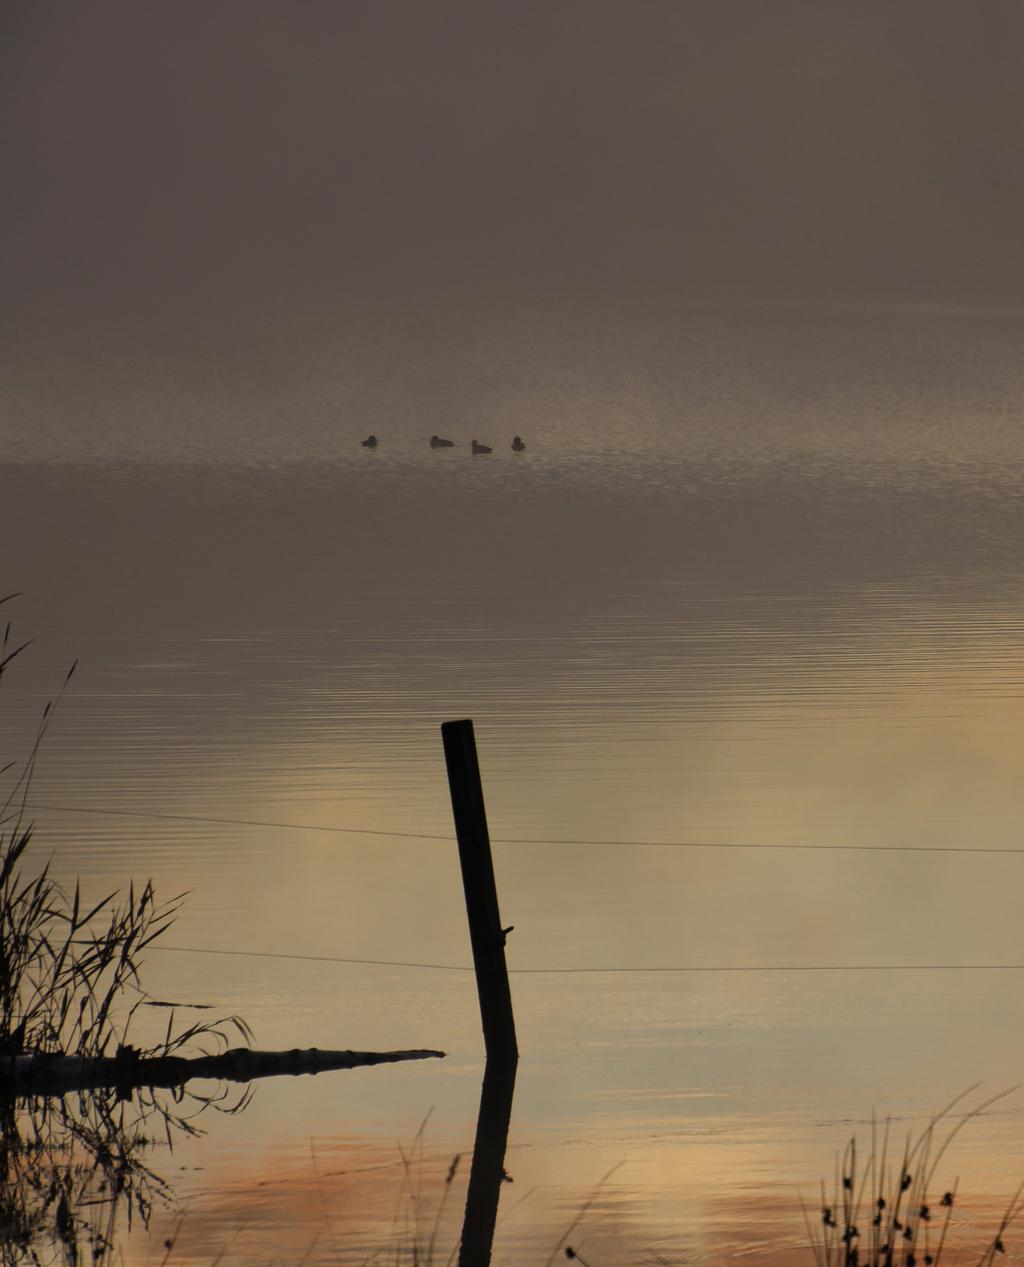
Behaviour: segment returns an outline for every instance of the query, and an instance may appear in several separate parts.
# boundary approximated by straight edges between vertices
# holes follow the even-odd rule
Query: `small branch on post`
[[[496,887],[472,720],[444,722],[441,727],[460,859],[486,1052],[488,1061],[516,1062],[518,1055],[514,1021],[504,949],[506,937],[511,928],[502,928],[498,908]]]

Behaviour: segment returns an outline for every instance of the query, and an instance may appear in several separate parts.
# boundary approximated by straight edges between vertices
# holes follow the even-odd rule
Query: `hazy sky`
[[[542,0],[173,0],[6,0],[0,16],[2,328],[7,349],[58,354],[98,346],[153,347],[263,327],[307,328],[336,314],[456,311],[468,295],[495,310],[542,304],[584,308],[739,295],[1016,303],[1023,283],[1021,125],[1024,114],[1024,6],[1017,0]]]

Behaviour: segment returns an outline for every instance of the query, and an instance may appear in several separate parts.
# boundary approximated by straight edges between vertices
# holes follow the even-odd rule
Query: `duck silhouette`
[[[481,443],[474,439],[471,444],[471,450],[473,454],[488,454],[493,452],[492,447]]]
[[[378,439],[374,434],[370,434],[367,438],[361,441],[361,447],[376,448],[378,444]]]
[[[433,433],[430,438],[430,446],[433,448],[450,447],[454,447],[454,442],[448,439],[443,438]]]
[[[519,435],[514,435],[511,445],[511,449],[516,452],[523,452],[526,448],[525,443]]]

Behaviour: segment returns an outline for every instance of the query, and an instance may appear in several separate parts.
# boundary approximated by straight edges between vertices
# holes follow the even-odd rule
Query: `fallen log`
[[[308,1074],[394,1062],[444,1057],[444,1051],[421,1049],[386,1052],[326,1051],[314,1048],[283,1051],[258,1051],[246,1048],[231,1049],[220,1054],[194,1057],[163,1056],[147,1057],[130,1047],[121,1047],[114,1057],[81,1057],[72,1055],[37,1053],[0,1057],[0,1098],[21,1095],[61,1095],[71,1091],[110,1088],[127,1091],[141,1087],[175,1087],[197,1078],[244,1082],[264,1077]]]

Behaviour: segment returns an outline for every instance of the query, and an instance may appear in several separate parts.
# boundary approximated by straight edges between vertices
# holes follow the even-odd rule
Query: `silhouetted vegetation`
[[[223,1091],[204,1096],[141,1089],[130,1095],[111,1089],[68,1096],[0,1096],[0,1264],[16,1267],[55,1259],[73,1264],[89,1262],[98,1267],[114,1257],[119,1237],[129,1233],[137,1222],[148,1228],[152,1213],[159,1208],[173,1214],[177,1209],[172,1186],[146,1162],[147,1151],[157,1143],[172,1149],[177,1140],[202,1134],[194,1119],[207,1108],[235,1114],[245,1108],[251,1097],[250,1089],[231,1101]]]
[[[150,999],[141,987],[140,970],[142,952],[171,927],[184,895],[159,903],[150,880],[139,888],[130,883],[125,897],[115,891],[93,902],[84,899],[77,881],[70,895],[51,876],[48,863],[33,873],[22,868],[34,831],[28,815],[28,795],[40,749],[53,715],[55,701],[47,703],[30,754],[23,764],[10,763],[3,769],[11,781],[0,807],[0,1061],[27,1053],[68,1054],[92,1058],[129,1050],[132,1023],[141,1007],[161,1007],[169,1012],[163,1039],[139,1053],[146,1056],[171,1055],[196,1042],[204,1052],[211,1042],[225,1047],[231,1030],[249,1044],[252,1036],[245,1022],[235,1015],[179,1026],[176,1020],[180,1006]],[[12,646],[9,622],[0,641],[0,678],[29,643]],[[74,674],[74,664],[67,674],[57,701]]]
[[[1011,1092],[1005,1091],[984,1101],[949,1123],[951,1113],[980,1083],[960,1094],[931,1119],[916,1139],[908,1135],[901,1152],[891,1150],[889,1120],[879,1133],[877,1122],[872,1122],[870,1152],[859,1159],[856,1136],[850,1138],[839,1162],[833,1195],[829,1201],[824,1180],[821,1186],[820,1228],[817,1232],[805,1207],[804,1213],[817,1267],[937,1267],[942,1262],[957,1198],[957,1182],[939,1192],[936,1169],[954,1138],[968,1122]],[[993,1237],[979,1261],[979,1267],[989,1267],[996,1255],[1005,1253],[1004,1238],[1007,1229],[1024,1211],[1024,1182],[1010,1202]]]

